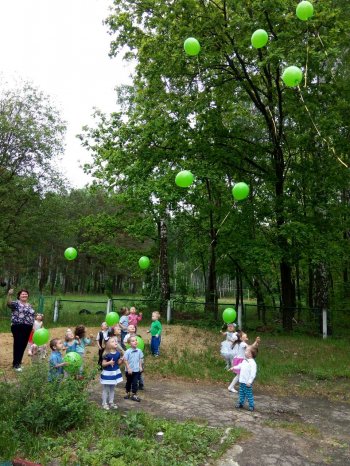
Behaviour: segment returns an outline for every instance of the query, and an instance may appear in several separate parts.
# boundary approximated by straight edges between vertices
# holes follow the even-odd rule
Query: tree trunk
[[[213,201],[211,190],[210,181],[206,178],[206,183],[210,207],[209,215],[210,229],[209,233],[210,237],[208,270],[207,277],[205,298],[206,296],[205,311],[213,314],[215,320],[217,320],[218,314],[218,299],[217,288],[216,265],[216,257],[217,235],[217,230],[214,226],[214,221],[212,205]]]
[[[320,333],[322,333],[322,311],[329,308],[329,299],[330,281],[330,277],[329,272],[324,262],[319,262],[315,268],[314,275],[315,292],[314,297],[314,302],[317,314],[318,320],[318,324]]]
[[[167,225],[164,219],[161,219],[158,223],[159,250],[159,270],[160,292],[161,303],[160,304],[160,312],[166,312],[167,306],[167,301],[170,300],[170,282],[168,262],[168,232]]]

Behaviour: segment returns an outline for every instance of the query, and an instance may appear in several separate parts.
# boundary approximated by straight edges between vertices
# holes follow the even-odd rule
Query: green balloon
[[[201,48],[200,44],[198,40],[192,37],[188,38],[184,41],[184,49],[187,54],[191,56],[195,56],[198,55],[201,49]]]
[[[64,257],[68,260],[74,260],[77,256],[77,250],[75,248],[71,247],[70,247],[66,249],[64,253]]]
[[[267,32],[263,29],[257,29],[253,34],[251,38],[251,43],[253,47],[258,49],[263,47],[267,44],[268,40],[268,36]]]
[[[301,69],[295,66],[290,66],[285,69],[282,75],[282,79],[286,86],[291,87],[295,87],[299,85],[302,80],[303,76],[303,73]]]
[[[82,358],[79,353],[73,352],[69,352],[64,356],[63,360],[68,363],[68,365],[63,367],[65,371],[73,374],[78,372],[82,364]]]
[[[148,268],[150,265],[150,259],[146,256],[142,256],[139,260],[139,267],[144,270]]]
[[[302,1],[297,5],[296,10],[296,15],[299,19],[303,21],[307,21],[313,15],[314,9],[313,5],[308,1]]]
[[[41,346],[46,344],[47,343],[48,343],[50,336],[49,337],[49,332],[48,330],[44,328],[40,328],[35,331],[33,335],[33,341],[36,345]]]
[[[106,321],[107,325],[111,327],[112,326],[119,322],[119,314],[115,312],[109,312],[106,316]]]
[[[191,172],[187,170],[182,170],[184,171],[180,171],[176,176],[175,181],[176,185],[180,187],[185,188],[189,187],[193,182],[194,180],[194,176]]]
[[[144,341],[141,337],[137,335],[136,337],[137,339],[137,348],[139,348],[142,352],[144,349],[145,345]],[[131,348],[131,345],[128,343],[125,344],[125,345],[127,349]]]
[[[240,183],[236,183],[232,190],[232,194],[234,199],[237,201],[239,201],[245,199],[249,194],[249,187],[246,183],[242,182],[238,182]]]
[[[228,323],[233,323],[236,319],[236,312],[234,308],[226,308],[223,312],[223,313],[222,317],[225,323],[230,324]]]

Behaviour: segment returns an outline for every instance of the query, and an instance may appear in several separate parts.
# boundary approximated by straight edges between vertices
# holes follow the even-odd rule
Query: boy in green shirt
[[[159,355],[159,349],[161,341],[161,338],[162,326],[159,320],[160,316],[159,312],[153,312],[152,315],[152,323],[150,328],[151,329],[146,332],[151,334],[151,352],[153,356],[158,357]]]

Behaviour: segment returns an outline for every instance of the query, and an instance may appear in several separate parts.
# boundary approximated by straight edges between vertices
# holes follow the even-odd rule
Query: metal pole
[[[327,311],[328,310],[324,309],[322,311],[322,319],[323,335],[323,339],[326,339],[327,337]]]
[[[58,319],[59,305],[59,300],[55,300],[54,309],[53,322],[56,323]]]
[[[167,302],[167,323],[169,324],[171,320],[171,302],[169,299]]]
[[[241,331],[242,327],[242,305],[240,302],[238,305],[238,310],[237,308],[238,312],[237,319],[238,326]]]

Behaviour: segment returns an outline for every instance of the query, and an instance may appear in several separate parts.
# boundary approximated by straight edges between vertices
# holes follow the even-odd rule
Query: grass
[[[320,432],[315,426],[306,424],[303,422],[294,422],[282,421],[268,420],[263,423],[271,428],[280,429],[284,429],[294,433],[299,436],[318,437],[320,436]]]
[[[315,337],[291,336],[273,336],[261,334],[261,344],[257,359],[258,373],[255,386],[258,391],[270,392],[281,395],[303,395],[323,396],[335,400],[350,401],[350,367],[348,363],[348,351],[349,341],[345,339],[340,340],[332,339],[323,340]],[[161,346],[162,357],[155,361],[151,358],[147,358],[147,368],[152,372],[156,370],[163,376],[191,379],[195,373],[198,380],[217,383],[229,383],[233,373],[224,370],[225,364],[219,355],[220,341],[224,338],[217,332],[188,327],[168,326],[165,331],[164,342],[169,341]],[[257,335],[249,332],[249,338],[252,342]]]

